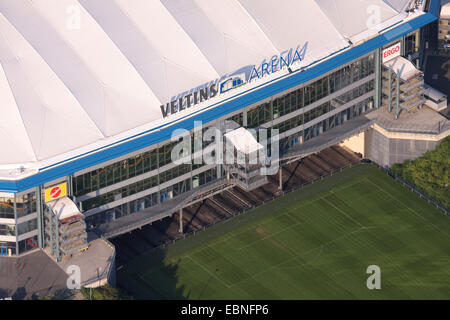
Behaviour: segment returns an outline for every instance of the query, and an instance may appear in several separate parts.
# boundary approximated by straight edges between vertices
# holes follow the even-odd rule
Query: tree
[[[131,300],[132,298],[120,290],[116,288],[114,288],[108,285],[106,285],[101,287],[92,289],[92,300]],[[81,292],[85,300],[90,300],[91,296],[91,290],[90,288],[86,288],[82,287]]]
[[[412,161],[408,160],[401,164],[394,164],[392,167],[392,171],[430,196],[447,208],[450,208],[450,195],[449,186],[450,180],[449,176],[450,160],[450,136],[443,140],[439,146],[435,150],[427,152],[422,156]]]

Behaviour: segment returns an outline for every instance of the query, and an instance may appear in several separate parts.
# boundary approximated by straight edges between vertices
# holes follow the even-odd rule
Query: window
[[[241,112],[237,114],[227,119],[227,120],[236,122],[238,124],[241,126],[243,126],[243,113]]]
[[[417,47],[418,49],[418,44],[416,44],[416,33],[409,35],[405,38],[405,55],[411,55],[417,52],[416,49]]]
[[[133,177],[150,171],[156,169],[158,164],[157,157],[157,150],[155,149],[112,164],[96,170],[74,177],[73,182],[73,191],[75,196],[80,196],[85,194],[120,182]]]
[[[106,168],[100,169],[99,172],[99,188],[103,188],[106,187],[107,183],[106,182],[106,174],[107,166]]]
[[[36,194],[35,192],[31,192],[20,196],[16,196],[17,217],[19,218],[35,212],[37,211],[36,204]]]
[[[14,198],[0,197],[0,218],[3,218],[14,219]]]
[[[91,181],[91,187],[92,191],[98,190],[99,188],[99,169],[92,171],[90,175]]]
[[[15,236],[15,225],[0,225],[0,235],[7,236]]]
[[[19,253],[23,253],[36,248],[38,247],[37,236],[33,236],[25,240],[20,241],[19,244]]]
[[[106,173],[106,185],[112,185],[114,182],[114,170],[115,166],[113,165],[109,166],[108,165],[105,169]]]
[[[272,118],[271,103],[269,102],[255,107],[247,111],[247,127],[250,128],[254,128],[258,127],[263,124],[272,120]],[[283,104],[284,106],[284,101]]]
[[[28,221],[27,221],[18,225],[17,227],[18,233],[18,235],[21,235],[37,229],[37,219],[33,219]]]
[[[158,185],[158,175],[146,179],[138,181],[137,182],[109,192],[86,200],[82,202],[82,207],[84,211],[93,209],[99,207],[108,203],[113,202],[118,200],[143,191]],[[161,184],[176,178],[191,171],[191,164],[184,164],[160,173],[159,178],[159,183]],[[121,195],[118,197],[116,196]]]

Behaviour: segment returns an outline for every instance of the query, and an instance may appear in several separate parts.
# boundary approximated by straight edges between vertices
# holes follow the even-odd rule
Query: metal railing
[[[263,201],[248,208],[246,208],[228,216],[204,226],[200,229],[185,233],[174,239],[161,244],[155,247],[151,248],[146,252],[142,254],[149,253],[155,250],[160,249],[184,239],[191,236],[195,236],[199,232],[203,231],[218,224],[226,221],[246,213],[254,209],[274,200],[284,196],[292,192],[296,191],[316,182],[323,180],[325,178],[339,173],[348,168],[350,168],[361,163],[361,161],[357,161],[349,164],[340,168],[333,170],[325,174],[320,176],[315,179],[293,187],[289,189],[278,192],[268,199],[264,200]]]
[[[107,279],[108,282],[109,280],[112,272],[115,271],[111,265],[110,263],[109,268],[105,269],[95,277],[93,277],[81,283],[82,288],[92,284],[96,282],[100,282],[103,279]],[[111,259],[111,263],[114,263],[116,255],[116,251],[115,247],[111,242],[104,238],[99,238],[106,242],[106,244],[112,248],[113,250],[113,254]]]
[[[171,207],[165,208],[164,210],[158,213],[154,214],[150,214],[143,217],[132,222],[126,224],[113,230],[101,233],[101,237],[105,239],[114,237],[119,235],[139,228],[143,226],[170,216],[171,216],[181,208],[191,205],[196,196],[214,188],[219,185],[223,185],[225,189],[227,182],[233,183],[233,181],[222,178],[221,179],[213,181],[199,187],[195,190],[191,190],[189,193],[179,195],[180,198],[174,198],[178,201]],[[154,209],[160,207],[164,203],[156,205],[148,209]],[[164,205],[168,205],[165,202]]]
[[[450,215],[449,210],[437,201],[426,194],[418,188],[412,185],[394,173],[390,169],[385,168],[370,160],[366,159],[361,159],[361,160],[353,162],[347,165],[328,172],[314,179],[292,187],[286,190],[280,191],[269,198],[247,208],[245,208],[233,214],[231,214],[223,218],[212,222],[202,227],[202,228],[181,234],[176,238],[165,242],[146,251],[140,254],[146,254],[165,247],[191,236],[195,236],[199,232],[204,231],[218,224],[237,217],[265,204],[282,197],[290,193],[298,190],[341,172],[346,169],[353,167],[360,164],[371,164],[378,168],[392,178],[401,183],[401,184],[417,194],[431,204],[448,215]],[[227,182],[237,183],[231,179]],[[99,280],[97,279],[93,279],[91,283]],[[108,240],[102,238],[106,241]],[[115,257],[115,250],[114,255]]]
[[[314,179],[286,190],[279,192],[272,197],[250,207],[216,221],[204,226],[200,229],[185,233],[174,239],[163,243],[155,247],[151,248],[142,254],[151,252],[155,250],[163,248],[191,236],[195,236],[199,232],[203,231],[218,224],[236,217],[246,213],[269,202],[273,201],[290,193],[298,190],[341,172],[346,169],[353,167],[360,164],[372,164],[403,185],[412,191],[416,192],[419,196],[438,208],[443,211],[446,215],[450,215],[447,209],[437,201],[430,197],[420,190],[407,182],[393,173],[390,169],[384,168],[372,161],[367,159],[361,159],[361,160],[331,171]]]

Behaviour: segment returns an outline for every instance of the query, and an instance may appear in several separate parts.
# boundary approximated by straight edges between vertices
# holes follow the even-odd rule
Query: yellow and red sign
[[[67,196],[67,182],[65,182],[58,185],[51,187],[45,189],[45,202],[49,202],[65,196]]]

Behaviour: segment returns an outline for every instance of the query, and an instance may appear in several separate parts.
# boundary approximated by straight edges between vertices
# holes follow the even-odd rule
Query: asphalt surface
[[[66,284],[68,276],[56,263],[41,250],[37,250],[20,258],[0,257],[0,298],[11,297],[15,300],[30,299],[41,297],[59,295],[63,296],[68,294]]]

